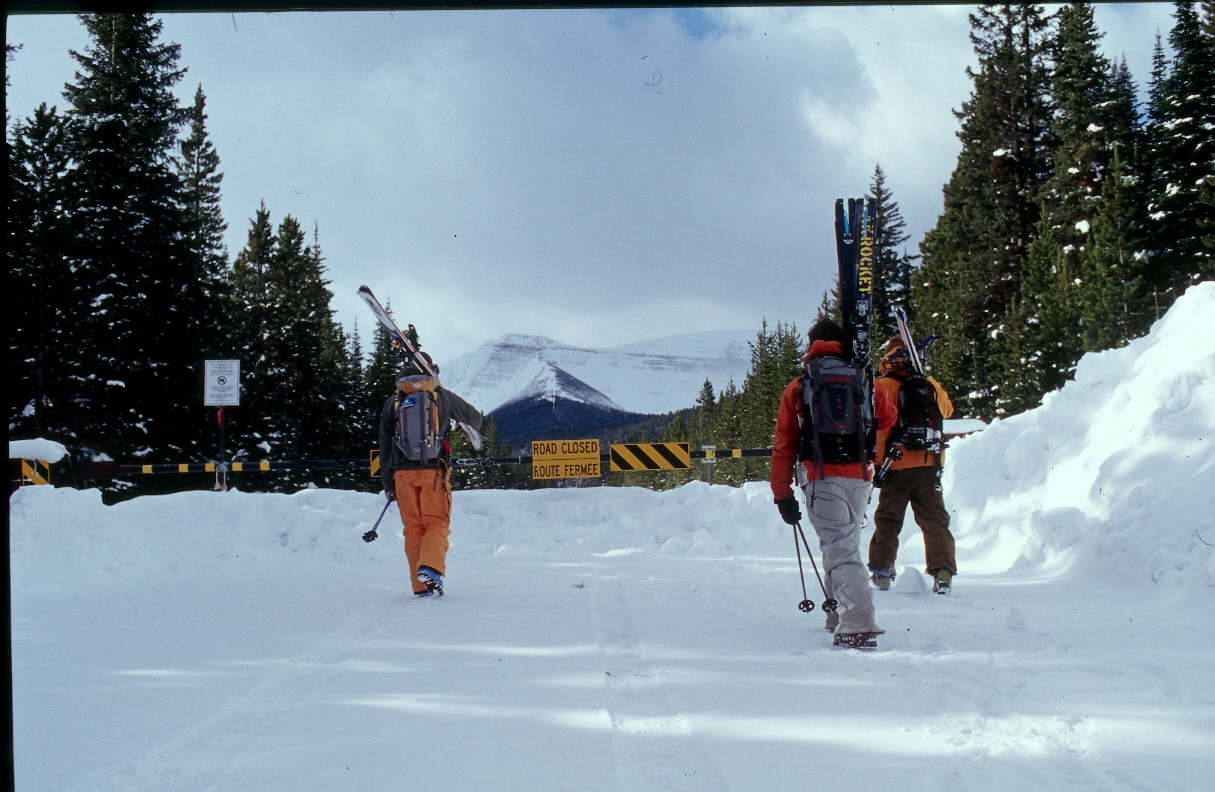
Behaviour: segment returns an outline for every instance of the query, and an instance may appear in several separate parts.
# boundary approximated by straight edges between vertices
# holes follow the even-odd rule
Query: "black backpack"
[[[943,420],[937,400],[936,389],[926,376],[912,373],[901,380],[898,400],[899,416],[896,430],[891,436],[893,441],[899,443],[907,450],[924,452],[926,460],[928,454],[939,454],[943,449]]]
[[[802,431],[800,455],[803,460],[811,460],[819,465],[821,477],[824,464],[868,463],[873,457],[874,426],[872,385],[868,368],[834,356],[820,356],[809,359],[801,379],[802,393],[808,424]]]

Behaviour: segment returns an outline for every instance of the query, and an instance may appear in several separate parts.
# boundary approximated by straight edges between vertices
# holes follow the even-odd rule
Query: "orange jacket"
[[[943,465],[943,454],[939,455],[921,451],[906,450],[901,459],[892,463],[890,469],[895,470],[918,467]],[[888,401],[893,404],[897,414],[898,398],[902,380],[896,376],[884,375],[875,379],[875,389],[879,395],[885,393]],[[932,384],[936,392],[937,403],[943,418],[948,419],[955,411],[951,400],[941,384],[930,375],[928,379]],[[885,456],[891,430],[879,428],[876,439],[878,456],[877,463],[881,464]]]
[[[793,495],[791,484],[794,478],[794,469],[800,445],[802,427],[806,420],[800,377],[790,382],[783,392],[778,410],[770,469],[770,486],[776,501]],[[875,390],[875,416],[879,430],[889,430],[897,418],[897,410],[887,395]],[[823,464],[823,477],[839,477],[864,479],[866,471],[861,463]],[[842,343],[815,340],[804,360],[824,355],[845,356]],[[806,459],[803,463],[808,479],[819,479],[819,465]]]

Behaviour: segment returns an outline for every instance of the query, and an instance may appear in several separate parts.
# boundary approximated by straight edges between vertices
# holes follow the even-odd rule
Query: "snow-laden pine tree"
[[[221,337],[223,343],[215,354],[224,359],[239,359],[241,367],[241,405],[224,411],[227,428],[226,457],[233,461],[252,461],[268,459],[271,450],[266,438],[272,417],[264,408],[272,397],[272,380],[267,371],[269,297],[267,272],[275,252],[276,242],[268,208],[263,201],[251,220],[245,245],[233,261],[223,293],[222,312],[224,332]]]
[[[354,393],[353,383],[347,381],[346,340],[330,306],[332,298],[318,244],[307,245],[304,231],[297,220],[289,214],[280,222],[266,272],[266,313],[263,321],[264,349],[263,363],[267,400],[262,409],[271,417],[263,437],[272,460],[344,459],[353,451],[352,432],[353,414],[349,399]],[[308,483],[327,486],[338,474],[322,471],[279,476],[282,485],[292,487]]]
[[[1089,257],[1092,231],[1100,216],[1102,222],[1134,223],[1128,184],[1116,187],[1122,205],[1115,212],[1103,212],[1103,198],[1108,177],[1123,178],[1132,175],[1123,155],[1118,162],[1119,174],[1110,173],[1116,147],[1134,140],[1133,106],[1128,114],[1125,84],[1114,82],[1119,72],[1099,51],[1101,35],[1094,23],[1092,5],[1076,1],[1059,10],[1050,87],[1054,112],[1052,128],[1055,145],[1052,172],[1040,191],[1041,208],[1036,237],[1029,248],[1015,319],[1018,332],[1004,334],[1001,346],[1006,370],[1013,373],[1001,399],[1004,408],[1013,413],[1036,405],[1044,393],[1058,389],[1073,373],[1077,362],[1086,350],[1086,339],[1106,333],[1085,323],[1107,321],[1107,317],[1093,311],[1092,299],[1109,296],[1107,288],[1085,278],[1095,261]],[[1107,243],[1113,234],[1129,235],[1131,228],[1105,228]],[[1132,249],[1119,272],[1128,270],[1134,261]]]
[[[77,342],[73,318],[88,310],[90,285],[71,274],[77,234],[74,192],[69,187],[72,164],[68,124],[63,116],[43,102],[32,116],[14,126],[9,145],[4,257],[6,262],[9,318],[7,398],[9,436],[53,438],[74,449],[83,441],[77,428],[85,419],[74,396],[87,380],[87,347]]]
[[[181,183],[173,165],[173,151],[186,114],[171,91],[185,72],[178,65],[180,46],[160,41],[161,23],[144,13],[104,13],[80,17],[91,38],[87,50],[70,52],[80,69],[66,87],[75,168],[69,181],[77,203],[78,239],[72,275],[90,287],[92,298],[84,312],[61,320],[75,324],[80,344],[88,349],[88,364],[75,383],[82,450],[122,460],[177,461],[198,456],[200,431],[208,422],[202,403],[202,353],[199,317],[204,315],[206,299],[190,247],[185,243]]]
[[[959,414],[989,418],[1007,411],[1002,390],[1006,379],[1017,375],[1005,370],[996,341],[1011,330],[1004,321],[1020,293],[1022,269],[1037,226],[1041,186],[1050,174],[1052,143],[1050,124],[1048,19],[1041,5],[1019,4],[982,4],[970,15],[971,37],[979,68],[966,70],[974,85],[969,97],[955,114],[961,123],[958,135],[963,144],[954,171],[944,189],[944,212],[920,245],[924,263],[912,278],[918,330],[941,335],[935,355],[935,371],[956,396]]]
[[[218,154],[207,130],[206,96],[200,84],[196,90],[193,103],[187,110],[188,134],[178,145],[175,167],[182,186],[182,203],[185,219],[182,234],[192,260],[198,268],[196,273],[206,294],[205,313],[199,320],[203,335],[201,339],[206,357],[215,359],[218,349],[225,345],[221,340],[226,330],[221,312],[227,280],[228,257],[223,238],[228,226],[222,215],[221,200],[222,173]]]
[[[873,334],[878,343],[897,331],[897,325],[893,317],[893,308],[900,307],[911,315],[910,297],[911,277],[916,256],[907,253],[903,247],[909,238],[899,205],[886,184],[886,175],[879,163],[875,164],[868,195],[876,203],[876,223],[878,234],[875,241],[873,299]]]
[[[1215,253],[1210,246],[1210,192],[1215,189],[1215,39],[1203,26],[1191,2],[1175,2],[1175,23],[1168,37],[1174,55],[1169,63],[1158,51],[1150,92],[1148,137],[1152,163],[1148,223],[1151,248],[1147,271],[1161,312],[1193,281],[1215,277]],[[1204,7],[1208,28],[1211,23],[1211,8]]]

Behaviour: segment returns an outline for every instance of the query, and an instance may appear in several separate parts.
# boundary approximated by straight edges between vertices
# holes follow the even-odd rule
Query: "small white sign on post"
[[[205,360],[205,367],[204,406],[240,406],[240,360]]]

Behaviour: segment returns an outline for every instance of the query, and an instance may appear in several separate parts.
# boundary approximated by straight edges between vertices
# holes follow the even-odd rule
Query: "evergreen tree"
[[[713,444],[723,449],[740,448],[744,446],[744,413],[743,406],[746,397],[731,379],[720,393],[715,411],[716,416],[714,440]],[[729,459],[717,462],[714,472],[714,481],[738,486],[746,480],[745,473],[744,460]]]
[[[1051,84],[1052,103],[1055,109],[1052,130],[1056,143],[1052,173],[1041,189],[1041,207],[1037,236],[1029,247],[1016,320],[1020,332],[1005,331],[999,340],[1005,370],[1023,386],[1032,381],[1033,388],[1014,400],[1006,394],[1000,401],[1005,410],[1016,412],[1036,405],[1043,393],[1057,389],[1071,376],[1084,348],[1083,315],[1092,296],[1080,273],[1091,227],[1101,208],[1101,191],[1111,159],[1112,141],[1130,139],[1134,129],[1116,129],[1114,124],[1128,120],[1115,114],[1116,105],[1111,64],[1099,53],[1100,34],[1096,28],[1090,3],[1074,2],[1060,9]],[[1024,344],[1036,353],[1026,359]],[[1030,359],[1038,371],[1026,372]]]
[[[715,417],[716,400],[713,385],[707,377],[696,399],[696,419],[697,435],[702,439],[709,436]]]
[[[1145,316],[1141,307],[1143,243],[1142,205],[1137,199],[1135,177],[1123,163],[1120,147],[1115,146],[1111,165],[1103,181],[1100,207],[1093,219],[1093,227],[1081,261],[1080,278],[1085,286],[1081,316],[1084,351],[1095,351],[1122,345],[1145,331]]]
[[[223,292],[222,313],[227,330],[222,338],[229,344],[219,356],[241,360],[241,406],[224,411],[228,432],[227,455],[234,461],[267,460],[271,449],[266,438],[273,417],[265,408],[273,403],[272,379],[267,372],[269,317],[268,269],[275,254],[276,241],[269,211],[263,202],[251,221],[246,244],[238,254],[229,273],[229,281]]]
[[[878,232],[875,242],[873,300],[873,332],[878,340],[897,332],[897,325],[892,310],[898,306],[910,314],[910,289],[914,258],[900,249],[910,239],[899,206],[886,186],[886,176],[880,165],[876,163],[872,177],[869,195],[876,203],[876,224]]]
[[[264,436],[274,460],[338,459],[353,450],[347,395],[354,390],[346,380],[345,339],[330,307],[332,298],[319,249],[305,245],[305,235],[298,221],[288,214],[279,225],[266,274],[266,353],[264,359],[268,401],[264,408],[273,417]],[[297,474],[283,474],[283,486],[293,487],[308,483],[329,486],[341,476],[323,470]]]
[[[82,440],[77,430],[84,417],[78,411],[74,393],[86,384],[88,351],[74,332],[74,323],[89,310],[88,285],[72,275],[73,241],[77,236],[75,194],[68,186],[72,168],[67,120],[43,103],[30,118],[15,127],[9,150],[5,257],[7,265],[11,330],[9,335],[8,426],[12,437],[49,437],[78,448]]]
[[[839,290],[838,284],[831,289],[824,291],[816,314],[815,322],[825,318],[830,318],[837,322],[842,324],[842,313],[839,302]]]
[[[6,64],[14,60],[17,51],[21,49],[22,45],[15,45],[6,42],[5,49],[5,56]],[[5,75],[6,117],[6,131],[10,120],[8,112],[7,103],[8,88],[11,87],[11,80],[8,72],[6,68]]]
[[[751,368],[744,381],[742,396],[742,434],[739,439],[744,447],[765,447],[771,444],[779,402],[785,386],[800,373],[802,354],[804,350],[801,337],[793,324],[778,322],[774,332],[769,330],[765,319],[754,341],[749,343],[752,361]],[[744,460],[745,475],[749,478],[762,471],[750,460]]]
[[[369,361],[364,369],[363,380],[363,400],[361,404],[370,422],[378,429],[380,412],[385,399],[393,392],[394,384],[402,368],[402,362],[393,345],[394,340],[386,330],[377,322],[374,332],[374,343]],[[384,306],[386,311],[392,318],[392,307],[390,302]]]
[[[1165,53],[1161,35],[1157,32],[1154,43],[1146,112],[1148,122],[1143,135],[1143,145],[1145,149],[1140,160],[1141,174],[1147,193],[1163,189],[1163,176],[1154,153],[1164,145],[1159,138],[1164,131],[1163,124],[1165,116],[1165,81],[1168,75],[1168,59]]]
[[[1153,72],[1149,136],[1154,178],[1150,196],[1148,233],[1153,248],[1147,263],[1151,284],[1160,294],[1164,308],[1196,279],[1215,277],[1215,256],[1205,243],[1210,233],[1204,226],[1210,207],[1203,200],[1203,191],[1215,185],[1215,87],[1215,49],[1210,34],[1204,32],[1191,2],[1176,2],[1174,14],[1175,23],[1168,38],[1174,54],[1167,76]]]
[[[984,4],[971,14],[971,37],[979,62],[978,71],[967,69],[975,87],[957,115],[962,148],[954,171],[944,189],[945,210],[920,247],[924,264],[913,276],[913,297],[919,329],[939,334],[935,367],[938,375],[955,389],[960,414],[990,417],[1004,410],[998,387],[1004,375],[994,347],[1009,309],[1020,292],[1021,271],[1038,222],[1040,188],[1050,171],[1051,153],[1047,20],[1042,7],[1032,4]]]
[[[495,465],[483,467],[475,487],[486,489],[526,489],[531,488],[530,472],[525,466],[515,465]],[[487,417],[482,428],[483,449],[478,455],[484,458],[500,458],[513,456],[512,448],[502,441],[496,421],[492,415]],[[453,473],[453,483],[455,478]]]
[[[377,321],[372,334],[373,341],[369,359],[362,369],[357,400],[355,406],[356,443],[365,449],[377,448],[380,416],[385,400],[393,393],[396,379],[401,372],[400,356],[394,351],[393,340],[388,333]],[[389,316],[394,315],[390,301],[384,307]],[[453,473],[453,483],[459,484],[461,479]]]
[[[91,286],[94,296],[89,312],[75,320],[92,353],[87,382],[76,397],[87,421],[79,426],[84,450],[124,459],[170,460],[196,456],[207,417],[201,406],[202,356],[198,318],[205,313],[205,295],[197,275],[199,268],[183,238],[182,185],[173,168],[172,151],[185,115],[171,91],[185,71],[178,68],[180,46],[158,42],[162,25],[147,14],[104,14],[80,17],[92,40],[86,52],[69,52],[81,68],[63,93],[70,103],[71,143],[75,163],[70,185],[79,202],[79,229],[74,275]]]
[[[201,85],[196,88],[194,103],[188,110],[189,135],[179,143],[178,155],[175,161],[176,171],[182,185],[182,200],[186,223],[183,229],[184,242],[188,246],[190,259],[198,268],[195,275],[201,282],[206,298],[206,312],[200,319],[205,352],[209,353],[217,347],[217,338],[227,331],[222,325],[221,305],[224,298],[223,290],[226,285],[227,254],[223,238],[228,226],[221,212],[221,184],[223,176],[219,169],[219,157],[206,129],[206,98]]]

